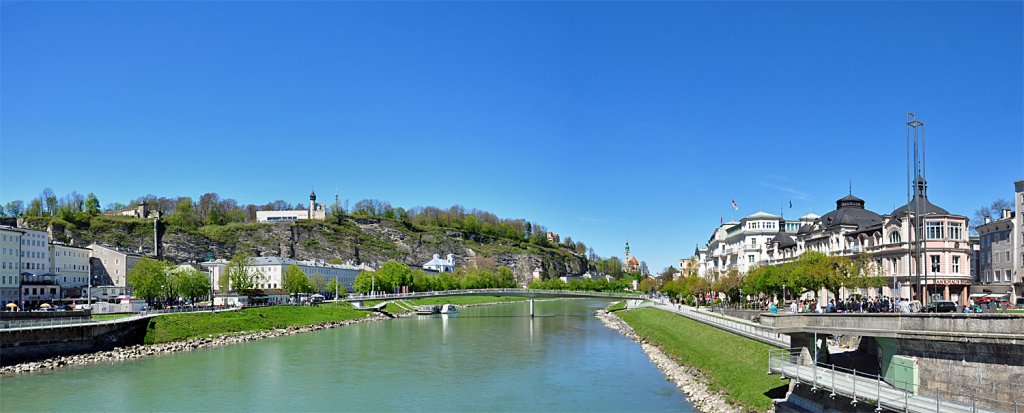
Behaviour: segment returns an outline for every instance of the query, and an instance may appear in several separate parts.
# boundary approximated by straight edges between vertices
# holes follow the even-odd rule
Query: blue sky
[[[3,2],[0,32],[0,202],[32,198],[47,186],[58,194],[95,192],[104,204],[145,194],[198,196],[210,190],[242,202],[303,201],[311,186],[328,198],[337,186],[343,199],[379,198],[400,206],[455,204],[533,220],[594,247],[600,255],[621,255],[624,240],[655,271],[691,254],[720,222],[762,210],[797,215],[828,212],[849,186],[876,212],[888,213],[905,199],[904,116],[912,110],[927,124],[929,194],[934,203],[965,216],[996,198],[1011,198],[1013,180],[1024,179],[1024,14],[1021,2],[792,2],[524,3]]]

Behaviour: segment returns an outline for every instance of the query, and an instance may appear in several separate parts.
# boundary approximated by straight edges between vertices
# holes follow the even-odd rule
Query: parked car
[[[958,307],[956,303],[952,301],[934,301],[925,308],[925,312],[941,313],[950,312],[957,312]]]

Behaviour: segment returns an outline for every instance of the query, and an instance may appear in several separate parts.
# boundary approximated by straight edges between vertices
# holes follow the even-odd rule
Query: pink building
[[[827,254],[854,257],[866,253],[874,265],[870,270],[873,274],[891,279],[889,285],[880,289],[847,289],[843,294],[858,293],[868,296],[880,295],[923,300],[920,296],[922,288],[926,290],[924,302],[933,294],[939,294],[945,299],[967,304],[971,280],[972,255],[968,240],[967,216],[952,214],[929,201],[926,194],[927,184],[922,178],[918,178],[914,197],[908,205],[901,206],[887,215],[881,215],[865,208],[865,202],[851,194],[838,200],[836,209],[800,228],[796,235],[781,233],[771,240],[769,253],[769,263],[780,263],[795,259],[805,251],[812,250]],[[918,199],[921,206],[921,215],[925,221],[923,251],[916,260],[911,258],[910,248],[919,238],[911,223],[917,212]]]

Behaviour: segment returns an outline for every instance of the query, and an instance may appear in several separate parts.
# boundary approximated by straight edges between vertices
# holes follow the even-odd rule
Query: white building
[[[310,197],[309,210],[303,210],[269,211],[257,211],[256,216],[257,222],[270,222],[291,221],[303,219],[326,220],[326,208],[324,204],[316,204],[316,192],[311,192]]]
[[[278,257],[255,257],[250,259],[246,269],[250,275],[256,275],[255,289],[265,290],[282,289],[284,273],[290,265],[294,264],[309,277],[319,274],[323,275],[327,281],[337,279],[339,283],[347,289],[351,289],[357,274],[363,270],[373,270],[369,267],[364,265],[357,266],[350,264],[332,264],[321,261],[304,261]],[[220,280],[226,273],[227,260],[219,259],[218,260],[199,263],[202,267],[207,268],[210,273],[215,291],[221,291]]]
[[[19,306],[19,291],[21,267],[21,239],[25,231],[20,229],[7,226],[0,226],[0,310],[7,309],[6,304],[13,303]]]
[[[755,214],[738,223],[727,223],[717,229],[709,242],[703,266],[710,275],[733,269],[745,272],[757,265],[777,264],[794,260],[808,250],[835,256],[868,257],[872,274],[887,278],[890,282],[879,290],[869,289],[851,289],[844,292],[919,299],[921,290],[925,290],[926,298],[935,293],[948,300],[966,303],[971,282],[972,254],[968,240],[966,216],[952,214],[927,199],[927,186],[923,178],[917,178],[915,196],[909,204],[897,208],[886,216],[865,209],[865,201],[850,194],[836,201],[836,209],[822,216],[806,215],[796,222],[784,221],[780,218],[774,228],[764,231],[764,222],[768,217]],[[910,223],[919,200],[926,226],[922,244],[927,252],[914,264],[908,258],[908,246],[918,242]],[[764,236],[781,226],[785,229],[766,241]],[[790,231],[799,225],[795,233]],[[922,273],[920,280],[916,275]]]
[[[422,268],[427,271],[432,271],[440,273],[445,272],[454,272],[455,266],[454,254],[447,254],[446,259],[441,259],[439,254],[434,254],[431,260],[424,264]]]
[[[88,285],[91,269],[90,261],[91,251],[89,248],[78,247],[60,244],[50,244],[50,272],[56,276],[57,281],[63,289],[74,288],[78,288]]]
[[[779,234],[795,234],[800,227],[809,223],[818,218],[815,214],[808,214],[797,220],[784,220],[779,216],[763,212],[757,212],[743,218],[738,222],[732,221],[722,224],[713,232],[706,247],[696,249],[695,255],[698,259],[698,274],[711,280],[720,274],[733,270],[744,273],[756,266],[766,264],[769,260],[770,242]]]
[[[49,239],[47,232],[26,229],[22,229],[24,233],[21,239],[21,272],[36,275],[46,274],[50,270]]]

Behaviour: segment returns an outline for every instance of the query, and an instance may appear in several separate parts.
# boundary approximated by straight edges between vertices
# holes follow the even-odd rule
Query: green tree
[[[184,299],[189,301],[194,304],[196,301],[207,297],[210,292],[211,284],[207,274],[192,268],[175,270],[178,294]]]
[[[336,298],[340,296],[344,296],[347,292],[347,288],[342,284],[335,278],[331,278],[328,282],[326,287],[326,291],[330,294],[335,295]]]
[[[328,282],[324,275],[318,272],[313,274],[310,278],[310,283],[312,287],[313,291],[320,293],[324,292],[327,287]]]
[[[90,216],[95,216],[100,214],[101,210],[100,203],[94,193],[89,193],[86,198],[85,203],[85,212]]]
[[[29,206],[26,211],[24,215],[31,217],[37,217],[43,215],[43,201],[38,197],[31,200]]]
[[[24,211],[24,202],[20,200],[14,200],[6,203],[6,214],[9,216],[13,216],[17,217],[22,215]]]
[[[355,278],[353,286],[353,290],[358,293],[369,293],[372,291],[382,291],[378,283],[377,285],[375,272],[367,270],[359,272]]]
[[[263,279],[263,273],[257,269],[250,270],[249,262],[250,258],[246,253],[238,253],[233,256],[224,270],[226,281],[222,282],[222,289],[225,291],[233,290],[242,294],[250,294]]]
[[[165,262],[158,261],[147,257],[143,257],[136,264],[127,274],[126,278],[135,295],[146,300],[148,303],[152,304],[154,298],[161,296],[166,289],[168,266]]]
[[[297,265],[291,264],[285,271],[283,278],[282,287],[290,294],[295,297],[300,293],[310,292],[312,289],[309,278]]]
[[[192,199],[188,197],[180,197],[178,199],[176,207],[174,211],[167,219],[169,225],[176,227],[187,229],[194,229],[199,227],[199,221]]]

